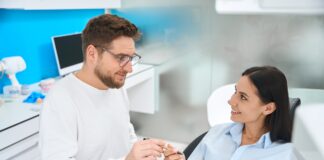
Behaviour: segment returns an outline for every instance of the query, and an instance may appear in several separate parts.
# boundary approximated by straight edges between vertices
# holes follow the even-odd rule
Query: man
[[[82,46],[84,57],[84,64],[81,70],[65,77],[58,81],[46,97],[41,114],[40,131],[40,146],[42,159],[47,160],[111,160],[115,159],[138,160],[153,160],[160,156],[163,151],[164,141],[156,139],[151,139],[143,141],[137,141],[135,133],[129,117],[129,103],[125,91],[121,88],[124,84],[127,74],[132,72],[132,66],[139,62],[140,56],[135,53],[135,41],[141,36],[135,25],[124,19],[113,15],[106,14],[91,19],[82,33]]]

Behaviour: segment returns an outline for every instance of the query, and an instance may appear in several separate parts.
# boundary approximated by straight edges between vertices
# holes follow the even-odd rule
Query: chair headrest
[[[228,101],[233,93],[235,92],[235,84],[229,84],[220,87],[214,91],[208,99],[207,104],[207,109],[208,121],[210,126],[214,126],[214,125],[223,123],[232,122],[230,119],[230,115],[231,109],[230,104],[229,106]]]
[[[290,108],[290,115],[293,122],[295,113],[297,107],[300,106],[301,102],[300,98],[289,98]]]

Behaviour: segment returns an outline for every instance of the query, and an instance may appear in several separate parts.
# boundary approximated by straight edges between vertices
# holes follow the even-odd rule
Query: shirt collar
[[[233,141],[239,146],[241,144],[242,130],[244,125],[241,123],[234,123],[234,124],[229,130],[226,134],[231,136]],[[272,144],[272,142],[270,136],[270,132],[266,132],[268,133],[263,134],[260,138],[256,143],[255,145],[258,145],[262,147],[262,148],[266,148]]]
[[[241,123],[233,123],[235,124],[231,127],[227,133],[229,136],[230,134],[232,138],[235,143],[239,146],[241,144],[241,140],[242,134],[243,124]]]
[[[260,138],[256,144],[258,144],[262,146],[264,148],[266,148],[272,144],[272,142],[270,136],[270,132],[266,132],[268,133],[263,134]]]

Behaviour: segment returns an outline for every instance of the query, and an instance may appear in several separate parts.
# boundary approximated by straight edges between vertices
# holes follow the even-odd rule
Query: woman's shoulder
[[[303,160],[303,156],[297,151],[293,144],[289,142],[285,143],[281,143],[275,142],[271,144],[271,148],[277,155],[281,157],[281,159],[294,160]]]
[[[238,125],[240,124],[237,123],[222,123],[224,124],[219,124],[214,126],[211,128],[210,128],[208,132],[216,132],[229,131],[233,126]]]
[[[288,151],[292,151],[294,148],[293,144],[290,142],[284,142],[286,143],[278,142],[272,142],[271,146],[270,147],[274,148],[278,148],[283,149]]]
[[[236,125],[241,125],[237,123],[222,123],[224,124],[220,124],[216,125],[209,129],[208,133],[207,133],[206,137],[213,137],[217,136],[216,137],[224,135],[228,133],[232,127]]]
[[[232,128],[236,125],[240,125],[237,123],[222,123],[224,124],[220,124],[216,125],[209,129],[207,133],[202,140],[202,145],[208,145],[212,144],[213,145],[218,144],[218,142],[223,141],[221,140],[227,139],[229,133],[231,129]]]

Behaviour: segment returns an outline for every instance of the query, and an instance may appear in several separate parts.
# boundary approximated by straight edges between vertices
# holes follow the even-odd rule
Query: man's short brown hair
[[[85,61],[86,57],[86,48],[91,44],[95,46],[104,46],[109,47],[110,43],[117,38],[124,36],[132,38],[135,40],[139,39],[141,35],[137,27],[126,19],[119,17],[115,15],[108,14],[104,14],[93,18],[89,21],[82,33],[82,47],[84,58]]]

